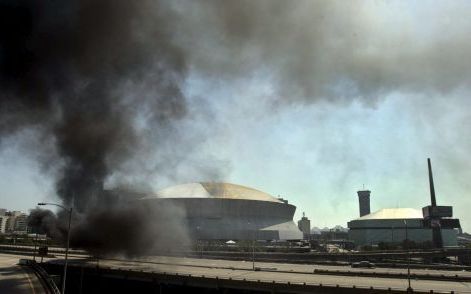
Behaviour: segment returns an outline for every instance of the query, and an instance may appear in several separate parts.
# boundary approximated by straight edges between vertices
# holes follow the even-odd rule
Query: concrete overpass
[[[94,259],[80,252],[79,256],[73,254],[70,264],[67,289],[83,289],[82,293],[101,293],[88,288],[98,289],[102,292],[109,292],[105,285],[119,285],[118,291],[130,286],[129,291],[135,288],[138,282],[143,293],[164,289],[163,293],[174,293],[175,287],[185,291],[195,291],[195,288],[202,287],[209,289],[235,291],[242,290],[285,293],[382,293],[380,292],[397,293],[405,292],[407,287],[406,269],[400,268],[352,269],[348,266],[339,266],[316,264],[299,264],[255,261],[256,271],[252,270],[251,258],[244,261],[156,256],[131,260],[125,259]],[[413,292],[434,293],[471,293],[471,272],[467,271],[434,270],[428,269],[411,269]],[[54,258],[46,258],[44,266],[52,274],[61,275],[63,263],[60,249]],[[6,264],[14,264],[22,256],[3,254],[8,257]]]
[[[87,283],[95,283],[100,279],[108,281],[100,284],[117,284],[125,280],[129,284],[135,282],[146,283],[153,289],[169,286],[198,288],[240,290],[286,293],[405,293],[408,285],[406,277],[390,277],[383,275],[360,276],[360,270],[357,274],[343,275],[334,272],[327,274],[321,274],[315,273],[313,267],[308,265],[261,263],[256,263],[258,270],[253,271],[251,261],[241,262],[232,262],[223,260],[153,257],[144,262],[136,260],[86,260],[80,259],[74,260],[69,264],[71,281],[70,287],[74,288],[81,287],[86,290]],[[412,285],[415,293],[471,293],[471,276],[467,273],[468,281],[460,281],[425,279],[412,279]],[[46,266],[51,273],[60,273],[62,266],[62,260],[50,260]]]
[[[44,288],[39,279],[31,268],[18,265],[19,257],[18,255],[0,254],[0,293],[11,294],[36,294],[47,293],[46,289]]]

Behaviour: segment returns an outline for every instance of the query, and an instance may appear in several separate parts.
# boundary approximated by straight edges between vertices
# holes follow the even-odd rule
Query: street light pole
[[[198,255],[198,250],[200,253],[200,258],[204,257],[203,256],[203,248],[202,239],[200,233],[200,226],[197,226],[196,229],[197,229],[196,244],[196,250]]]
[[[254,235],[252,242],[252,261],[253,269],[255,272],[255,237]]]
[[[256,231],[252,230],[252,266],[254,272],[255,270],[255,232]],[[248,221],[249,230],[251,230],[251,225],[250,227],[251,223],[249,222]]]
[[[38,235],[36,231],[35,239],[33,239],[34,247],[33,256],[33,260],[36,261],[37,244],[37,241]]]
[[[391,249],[393,249],[394,239],[394,228],[392,225],[391,230]]]
[[[57,206],[65,210],[69,213],[68,218],[68,226],[67,235],[66,248],[64,266],[62,283],[61,292],[63,294],[65,294],[66,276],[67,273],[68,255],[70,240],[71,216],[72,218],[72,207],[68,208],[59,204],[51,203],[39,203],[37,204],[41,206],[48,205],[52,205]]]
[[[411,258],[410,255],[410,251],[408,239],[408,230],[407,221],[405,220],[404,219],[406,237],[406,241],[408,257],[408,265],[407,270],[408,282],[408,286],[407,291],[408,293],[412,293],[411,283],[410,276],[410,262]]]

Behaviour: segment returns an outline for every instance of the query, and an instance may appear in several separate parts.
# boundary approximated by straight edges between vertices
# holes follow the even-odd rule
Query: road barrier
[[[321,269],[314,269],[313,273],[316,274],[325,275],[358,276],[365,277],[386,278],[390,278],[407,279],[408,276],[407,273],[390,273],[378,272],[350,271],[346,271],[334,270],[336,271]],[[455,274],[456,275],[431,274],[418,274],[414,273],[410,275],[411,280],[412,279],[444,281],[467,282],[471,282],[471,277],[460,276]]]

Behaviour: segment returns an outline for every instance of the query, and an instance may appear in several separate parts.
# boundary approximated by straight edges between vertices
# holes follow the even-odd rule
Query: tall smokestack
[[[360,217],[365,215],[370,214],[370,195],[371,191],[367,190],[357,191],[358,194],[359,202]]]
[[[436,207],[436,200],[434,187],[433,176],[432,171],[431,162],[430,158],[427,158],[428,163],[429,181],[430,186],[431,202],[432,207]]]
[[[434,186],[431,162],[430,158],[427,158],[428,166],[429,180],[430,188],[431,204],[426,211],[426,214],[430,220],[432,229],[432,233],[433,243],[435,248],[443,248],[443,240],[441,230],[441,220],[442,214],[447,216],[451,216],[451,207],[449,208],[450,214],[443,214],[444,206],[437,207]]]

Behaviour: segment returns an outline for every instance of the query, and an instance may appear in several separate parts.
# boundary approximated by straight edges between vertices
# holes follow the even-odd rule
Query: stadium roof
[[[282,201],[268,194],[252,188],[228,183],[213,183],[201,182],[199,183],[191,183],[173,186],[159,191],[155,194],[144,198],[144,199],[155,198],[215,198],[232,199],[253,200],[283,203]]]
[[[412,208],[384,208],[372,213],[368,214],[356,219],[357,220],[363,220],[384,219],[419,219],[423,218],[423,214],[421,210],[416,209]]]

